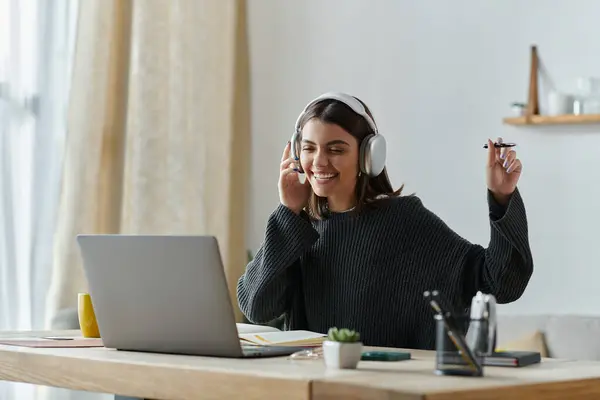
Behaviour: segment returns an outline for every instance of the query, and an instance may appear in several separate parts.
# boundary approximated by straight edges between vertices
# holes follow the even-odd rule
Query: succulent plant
[[[347,329],[345,328],[339,329],[336,327],[331,327],[328,332],[328,340],[337,342],[352,343],[360,341],[360,334],[354,330]]]

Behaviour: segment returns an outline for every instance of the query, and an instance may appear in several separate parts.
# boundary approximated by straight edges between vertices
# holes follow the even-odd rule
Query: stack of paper
[[[320,346],[325,339],[326,335],[314,332],[301,330],[294,330],[290,331],[272,331],[253,333],[243,333],[239,335],[242,343],[246,343],[258,345],[285,346]]]

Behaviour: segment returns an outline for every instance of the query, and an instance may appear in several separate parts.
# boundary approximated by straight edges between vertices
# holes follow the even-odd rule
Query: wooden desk
[[[52,349],[0,346],[0,380],[4,380],[152,399],[218,399],[222,398],[265,399],[336,399],[341,398],[364,399],[444,399],[569,398],[600,398],[600,362],[557,360],[544,360],[541,364],[519,369],[486,367],[486,377],[480,378],[441,377],[433,374],[433,352],[413,351],[413,360],[397,362],[361,362],[357,370],[327,370],[321,360],[290,360],[285,357],[257,359],[229,359],[125,352],[102,348],[58,348]],[[38,332],[33,335],[77,335],[79,332]],[[6,337],[15,337],[15,333],[0,335]]]

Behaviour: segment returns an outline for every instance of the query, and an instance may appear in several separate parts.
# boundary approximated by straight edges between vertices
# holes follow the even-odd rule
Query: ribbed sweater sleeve
[[[456,287],[458,297],[452,300],[457,312],[470,306],[472,298],[478,291],[494,295],[499,303],[509,303],[521,297],[533,272],[533,260],[529,245],[527,219],[524,204],[518,189],[512,194],[506,208],[497,203],[488,190],[487,197],[489,209],[490,233],[490,240],[487,247],[471,243],[452,230],[438,217],[423,206],[418,198],[414,200],[419,205],[413,209],[414,219],[420,220],[413,225],[423,227],[422,243],[426,243],[436,255],[434,261],[447,271],[442,276],[445,282],[438,282],[439,287]]]
[[[318,240],[319,235],[313,227],[306,216],[296,214],[286,207],[280,204],[273,212],[267,221],[265,237],[253,260],[247,266],[245,272],[238,281],[237,288],[238,303],[243,314],[253,323],[265,323],[279,317],[291,307],[292,298],[299,289],[301,284],[299,275],[300,257]]]
[[[469,302],[477,290],[494,295],[499,303],[508,303],[516,300],[521,297],[527,286],[533,271],[533,259],[529,245],[527,220],[525,208],[520,192],[516,189],[505,208],[498,204],[491,193],[487,193],[490,212],[490,241],[488,247],[484,249],[480,246],[473,246],[464,266],[463,277],[463,294]]]

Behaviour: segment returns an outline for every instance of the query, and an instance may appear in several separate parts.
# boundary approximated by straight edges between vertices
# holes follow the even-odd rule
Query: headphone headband
[[[339,92],[329,92],[319,96],[306,105],[296,122],[295,129],[297,132],[301,129],[299,125],[301,119],[310,106],[318,102],[331,99],[339,101],[345,104],[349,107],[356,113],[362,116],[368,123],[375,134],[377,134],[378,130],[376,124],[366,111],[366,110],[362,103],[353,96]]]

